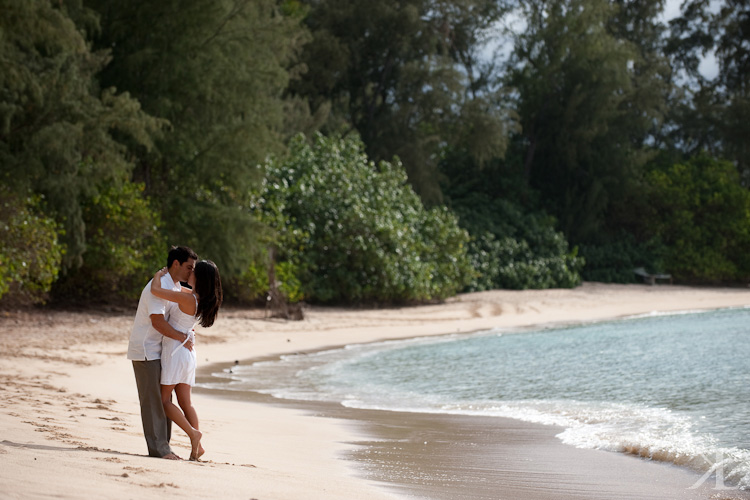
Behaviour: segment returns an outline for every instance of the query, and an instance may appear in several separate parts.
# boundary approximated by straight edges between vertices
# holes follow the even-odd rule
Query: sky
[[[680,5],[683,0],[667,0],[665,5],[664,18],[668,20],[679,15],[680,11]]]
[[[718,75],[718,64],[714,53],[705,54],[699,66],[699,69],[705,78],[712,79]],[[665,23],[680,14],[680,6],[684,0],[666,0],[664,11],[662,15],[662,19]],[[493,53],[497,48],[501,48],[501,52],[507,57],[512,47],[508,44],[498,46],[494,43],[491,43],[486,46],[484,53],[488,59],[493,57]],[[712,8],[718,9],[722,0],[711,0]],[[516,24],[512,29],[522,29],[518,24],[513,21],[508,21],[511,25]]]
[[[718,64],[714,53],[705,54],[699,66],[699,70],[705,78],[712,79],[718,75]],[[665,6],[663,17],[665,22],[679,15],[680,13],[680,6],[683,0],[667,0]],[[716,0],[711,0],[712,7],[718,8],[720,2]]]

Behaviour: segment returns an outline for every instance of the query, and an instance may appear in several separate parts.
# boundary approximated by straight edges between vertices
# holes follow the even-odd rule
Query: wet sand
[[[681,467],[614,452],[576,448],[562,443],[556,436],[563,428],[498,417],[435,414],[352,409],[337,404],[294,400],[279,400],[267,395],[208,389],[198,389],[202,392],[241,401],[302,409],[308,414],[347,422],[363,438],[348,443],[355,446],[341,455],[353,462],[356,474],[387,489],[400,497],[437,500],[512,500],[523,499],[546,500],[591,500],[614,499],[647,500],[743,500],[750,499],[750,493],[716,482],[716,478]],[[210,373],[229,367],[217,365],[203,370],[202,380],[211,381]]]
[[[750,498],[747,492],[735,492],[717,497],[712,482],[699,483],[702,476],[677,467],[604,451],[577,449],[563,444],[554,436],[563,429],[498,418],[433,415],[369,415],[358,415],[366,419],[376,440],[358,443],[365,448],[352,453],[351,457],[363,465],[367,478],[394,485],[396,491],[408,493],[412,497],[440,500],[457,499],[489,500],[512,499],[560,500],[567,499],[659,499]]]

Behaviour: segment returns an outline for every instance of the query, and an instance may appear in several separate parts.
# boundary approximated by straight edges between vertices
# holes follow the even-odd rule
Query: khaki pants
[[[132,361],[136,381],[140,404],[143,429],[148,449],[149,456],[156,457],[162,457],[172,452],[169,443],[171,436],[171,422],[166,416],[162,405],[160,384],[161,360],[152,360],[150,361]]]

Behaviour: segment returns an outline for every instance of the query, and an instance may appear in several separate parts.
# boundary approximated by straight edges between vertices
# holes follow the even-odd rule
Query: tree
[[[64,246],[62,271],[73,271],[83,263],[89,235],[98,228],[85,225],[82,206],[103,191],[128,185],[132,169],[128,145],[149,151],[163,123],[142,111],[139,104],[127,94],[119,94],[110,88],[100,89],[96,77],[108,60],[107,52],[91,51],[69,14],[74,10],[81,20],[95,18],[88,10],[49,0],[2,0],[0,22],[0,176],[3,184],[22,196],[29,192],[43,196],[42,210],[62,227],[61,242]],[[54,251],[49,258],[56,259]]]
[[[483,35],[505,11],[504,3],[484,0],[466,0],[447,2],[431,0],[385,1],[358,1],[325,0],[308,3],[311,8],[306,22],[313,36],[312,42],[305,46],[302,57],[308,69],[305,77],[290,86],[290,93],[307,99],[312,110],[330,110],[329,119],[322,131],[347,134],[356,131],[366,146],[368,155],[376,161],[385,160],[398,156],[404,164],[413,187],[427,203],[439,203],[442,196],[438,182],[437,165],[445,145],[461,145],[481,162],[503,154],[512,120],[489,82],[490,68],[483,67],[478,55]]]
[[[165,251],[168,247],[160,219],[147,198],[143,196],[144,185],[125,183],[121,187],[104,189],[81,205],[83,220],[87,228],[87,247],[82,266],[77,270],[62,276],[54,288],[54,299],[59,302],[82,299],[89,301],[127,298],[136,299],[140,294],[145,283],[155,270],[165,265]]]
[[[443,188],[451,209],[458,217],[461,227],[467,230],[471,237],[468,253],[476,273],[468,287],[470,291],[495,289],[560,288],[577,286],[581,282],[580,275],[585,261],[577,256],[577,249],[571,250],[563,234],[556,229],[554,219],[536,207],[536,198],[506,164],[514,162],[512,155],[505,161],[497,161],[481,168],[459,154],[452,154],[443,159],[441,172],[447,180]]]
[[[628,133],[628,137],[635,148],[656,142],[662,133],[662,129],[668,110],[668,103],[675,90],[674,73],[668,57],[664,55],[666,43],[667,26],[659,20],[665,4],[665,0],[615,0],[612,14],[607,25],[607,31],[617,40],[627,44],[635,53],[635,58],[628,60],[629,75],[632,82],[632,91],[626,96],[621,107],[627,111],[622,118],[623,125],[620,131]]]
[[[61,265],[63,249],[58,240],[58,227],[54,220],[41,214],[39,208],[41,198],[37,196],[18,196],[3,185],[0,189],[0,263],[0,304],[11,304],[15,305],[42,302],[57,276]]]
[[[750,135],[750,127],[747,117],[750,112],[750,48],[748,44],[748,33],[750,29],[750,4],[741,0],[724,0],[718,3],[705,0],[687,0],[682,7],[682,15],[672,21],[672,33],[668,50],[676,65],[687,77],[690,85],[686,87],[686,95],[681,101],[674,118],[676,125],[673,140],[680,149],[694,155],[708,150],[714,156],[728,158],[735,163],[746,185],[750,179],[750,145],[747,140]],[[711,81],[700,73],[700,57],[714,52],[719,68],[717,77]]]
[[[571,0],[560,2],[529,0],[522,3],[527,28],[517,35],[514,52],[509,65],[509,84],[516,89],[522,130],[519,140],[524,150],[523,171],[530,186],[539,191],[543,208],[557,218],[565,235],[574,243],[590,241],[604,228],[610,206],[632,188],[631,180],[638,179],[638,170],[648,158],[645,145],[649,133],[660,120],[664,105],[659,96],[663,95],[665,84],[652,54],[647,58],[640,47],[629,39],[635,35],[615,32],[612,28],[613,19],[626,14],[614,4],[601,0]]]
[[[469,236],[459,228],[455,217],[441,206],[426,210],[417,195],[408,185],[404,169],[398,162],[373,164],[366,156],[362,142],[351,136],[345,139],[317,135],[310,145],[300,136],[291,143],[291,155],[285,159],[273,159],[266,163],[267,178],[264,189],[259,196],[259,209],[277,234],[279,261],[291,263],[295,269],[306,298],[313,301],[346,303],[423,301],[445,298],[461,290],[473,274],[465,251]]]
[[[281,95],[294,69],[294,52],[306,35],[299,25],[300,14],[291,1],[279,3],[269,0],[203,0],[186,3],[173,0],[156,2],[87,0],[87,4],[102,15],[101,29],[96,36],[97,46],[111,50],[113,59],[102,75],[103,83],[127,91],[138,99],[148,113],[170,121],[170,129],[157,143],[156,152],[139,154],[135,179],[145,183],[147,193],[159,207],[170,241],[192,245],[200,254],[210,256],[228,276],[241,272],[248,264],[255,242],[257,225],[247,209],[248,194],[261,179],[263,173],[258,167],[268,153],[283,151],[282,139],[285,103]]]
[[[746,251],[750,243],[750,192],[741,186],[736,168],[729,162],[713,159],[705,154],[687,161],[666,166],[654,165],[648,174],[647,180],[652,187],[650,205],[652,212],[644,222],[654,235],[659,237],[667,247],[665,262],[666,269],[677,279],[695,282],[746,282],[750,276],[750,260]]]

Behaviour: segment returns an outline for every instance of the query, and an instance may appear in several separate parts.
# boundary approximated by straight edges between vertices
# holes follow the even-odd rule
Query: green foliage
[[[243,274],[231,280],[231,286],[226,287],[230,299],[240,303],[248,303],[263,304],[268,298],[270,289],[269,280],[269,268],[267,252],[263,252],[263,256],[249,266]],[[274,274],[280,294],[284,297],[287,303],[297,303],[304,299],[303,285],[299,278],[300,271],[292,261],[283,261],[274,263]]]
[[[58,226],[53,220],[40,214],[40,197],[21,197],[14,194],[5,187],[0,187],[0,264],[0,296],[3,300],[0,304],[10,304],[14,305],[43,302],[59,272],[64,250],[58,240]]]
[[[535,254],[526,240],[519,240],[509,237],[497,239],[493,233],[485,232],[472,240],[469,249],[470,258],[478,275],[468,287],[468,291],[479,291],[495,289],[527,289],[572,288],[580,284],[580,269],[584,261],[576,256],[576,252],[562,253],[548,257],[541,257]],[[567,249],[567,244],[560,234],[561,252]]]
[[[146,183],[148,195],[157,202],[170,240],[186,244],[215,261],[227,278],[243,272],[257,248],[258,227],[246,209],[249,202],[248,194],[261,181],[262,172],[256,167],[269,154],[283,152],[282,133],[286,103],[282,95],[291,75],[299,71],[294,65],[294,53],[307,36],[300,24],[304,9],[295,2],[282,2],[280,6],[273,0],[236,1],[232,0],[164,1],[159,2],[86,0],[101,16],[101,29],[96,39],[97,46],[111,50],[113,59],[101,76],[103,83],[126,91],[138,99],[146,112],[169,121],[171,128],[157,142],[158,150],[153,154],[140,153],[135,178]]]
[[[677,97],[672,118],[673,122],[669,135],[676,147],[692,155],[705,151],[716,157],[726,158],[735,163],[746,184],[750,176],[750,123],[747,119],[750,108],[750,54],[747,47],[748,33],[750,26],[750,4],[743,0],[723,0],[710,2],[703,0],[686,0],[681,8],[682,14],[671,22],[672,31],[668,51],[672,57],[674,67],[690,78]],[[706,54],[715,53],[718,73],[707,77],[701,73],[701,63]]]
[[[63,226],[62,242],[66,249],[63,259],[63,269],[70,269],[81,265],[87,244],[82,204],[105,188],[126,184],[132,170],[125,144],[148,150],[163,123],[143,113],[138,103],[126,94],[118,94],[112,89],[99,90],[95,77],[107,62],[107,53],[92,52],[69,16],[63,3],[44,0],[1,0],[0,5],[0,118],[0,180],[18,193],[31,192],[45,195],[45,212]]]
[[[279,284],[279,290],[289,303],[297,303],[304,299],[303,285],[298,276],[300,272],[293,263],[289,261],[285,261],[275,265],[275,276]]]
[[[585,260],[577,256],[577,249],[569,251],[567,242],[562,234],[554,230],[553,221],[548,217],[531,214],[522,214],[517,208],[503,201],[487,201],[491,207],[497,209],[496,218],[503,221],[506,229],[498,234],[485,229],[496,225],[490,220],[484,220],[484,232],[480,221],[475,221],[472,225],[472,241],[469,247],[469,254],[478,275],[467,288],[471,291],[477,291],[502,288],[509,289],[522,289],[571,288],[580,284],[581,280],[580,274]],[[465,209],[459,209],[458,213],[465,213]]]
[[[632,270],[643,266],[650,273],[665,273],[665,267],[663,261],[664,247],[658,240],[654,239],[641,243],[637,241],[633,235],[621,230],[620,233],[609,237],[600,243],[581,245],[580,252],[587,262],[582,273],[583,280],[610,283],[628,283],[641,281]]]
[[[366,146],[368,156],[375,161],[386,160],[398,156],[404,164],[413,187],[427,203],[440,203],[441,195],[436,174],[441,149],[447,144],[464,148],[482,162],[504,154],[508,132],[514,125],[512,114],[500,103],[497,91],[490,85],[493,64],[481,55],[483,37],[507,9],[505,2],[482,0],[459,0],[448,2],[425,0],[349,0],[306,1],[311,9],[306,21],[314,39],[303,48],[302,59],[308,69],[303,78],[290,86],[291,93],[307,100],[311,109],[330,112],[323,131],[327,133],[356,130]]]
[[[750,258],[747,250],[750,244],[750,192],[740,185],[738,173],[732,163],[715,159],[705,155],[665,167],[655,166],[646,177],[653,188],[650,205],[653,211],[648,223],[652,230],[666,245],[665,267],[676,279],[696,282],[745,281],[750,277]]]
[[[512,238],[506,238],[501,242],[500,251],[497,255],[505,265],[500,267],[497,280],[502,288],[518,289],[539,288],[572,288],[581,284],[580,271],[584,263],[583,259],[577,257],[577,249],[567,253],[563,253],[567,248],[567,243],[559,232],[557,236],[559,249],[556,255],[549,257],[534,257],[526,240],[516,240]]]
[[[668,272],[686,282],[739,282],[750,277],[747,191],[750,163],[747,29],[750,7],[739,0],[686,0],[669,39],[659,17],[664,1],[589,0],[456,1],[212,0],[143,2],[131,0],[0,0],[0,231],[0,295],[4,300],[41,301],[51,289],[54,298],[131,296],[162,261],[166,243],[187,244],[219,263],[226,282],[238,285],[227,293],[249,301],[265,298],[271,275],[288,301],[346,302],[431,300],[469,289],[576,286],[582,276],[597,281],[632,281],[632,267]],[[497,26],[521,16],[524,30],[513,32],[513,55],[486,56]],[[288,159],[286,142],[298,132],[356,135],[362,140],[317,137],[311,145],[298,138]],[[700,55],[714,50],[721,71],[713,81],[699,75]]]
[[[425,209],[418,197],[408,185],[405,171],[398,161],[375,164],[368,160],[359,139],[328,138],[318,135],[310,145],[300,135],[291,143],[291,154],[287,160],[272,159],[266,163],[266,183],[260,199],[265,221],[277,221],[273,228],[278,234],[279,261],[293,263],[306,298],[313,301],[355,303],[373,301],[382,302],[423,301],[448,297],[463,288],[472,272],[466,254],[467,234],[458,227],[455,217],[443,208]]]
[[[268,292],[269,288],[268,271],[267,266],[261,265],[254,261],[243,273],[236,277],[231,277],[225,286],[225,299],[239,303],[252,303],[257,302],[264,298]]]
[[[137,298],[149,276],[165,264],[165,252],[168,247],[158,215],[143,196],[143,186],[129,183],[120,188],[111,187],[85,202],[82,208],[86,231],[87,248],[82,266],[69,272],[55,287],[55,296],[61,300],[75,298],[103,300],[114,300],[120,298]]]
[[[543,209],[557,218],[564,234],[575,243],[589,241],[602,229],[611,203],[632,187],[630,183],[647,158],[644,148],[650,130],[659,123],[665,106],[663,97],[668,87],[666,64],[655,59],[657,52],[644,53],[645,48],[629,38],[628,32],[650,22],[655,18],[634,20],[614,33],[611,22],[623,13],[615,3],[604,0],[569,0],[558,2],[526,0],[521,3],[528,29],[517,35],[514,52],[509,66],[508,83],[518,90],[518,109],[523,130],[518,139],[526,147],[522,165],[529,185],[540,192]]]
[[[531,205],[535,203],[534,194],[523,185],[523,181],[508,171],[508,163],[513,160],[480,168],[463,153],[446,154],[442,165],[444,174],[453,180],[443,188],[461,225],[472,237],[468,251],[476,274],[468,287],[471,292],[502,288],[516,289],[566,287],[573,287],[580,284],[580,273],[585,261],[568,248],[568,243],[563,235],[555,229],[554,219],[536,210],[523,209],[524,203]]]

